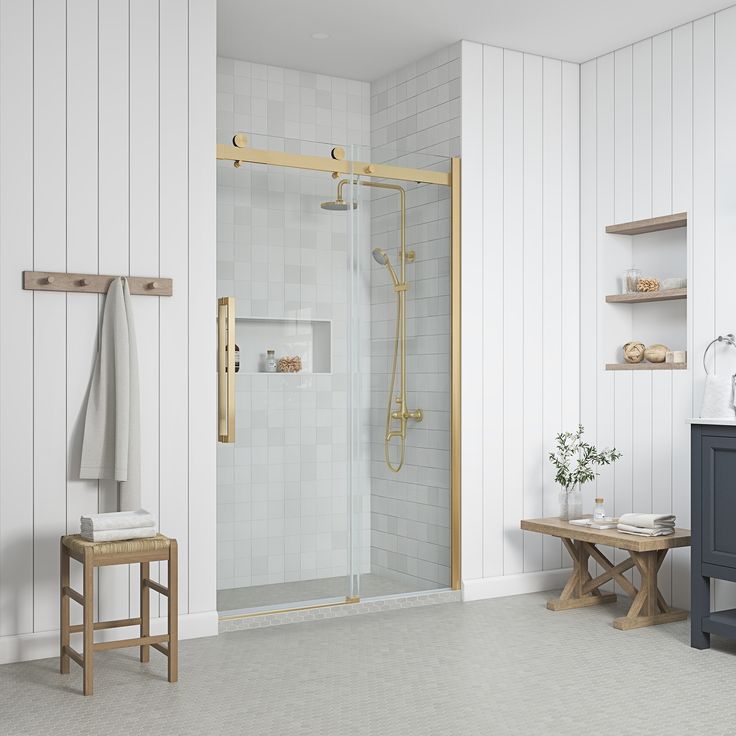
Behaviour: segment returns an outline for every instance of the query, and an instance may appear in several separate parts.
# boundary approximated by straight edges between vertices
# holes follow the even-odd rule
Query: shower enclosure
[[[218,144],[218,329],[219,333],[218,522],[218,608],[224,616],[255,615],[276,610],[353,603],[363,599],[459,586],[459,161],[429,155],[301,142],[237,134],[231,144]]]

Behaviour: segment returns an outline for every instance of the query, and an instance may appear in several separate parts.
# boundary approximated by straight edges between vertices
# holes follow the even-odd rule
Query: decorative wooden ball
[[[654,344],[647,347],[644,352],[644,356],[647,361],[653,363],[663,363],[665,360],[668,347],[661,344]]]
[[[645,347],[643,343],[636,341],[630,341],[623,346],[624,358],[627,363],[640,363],[644,359]]]

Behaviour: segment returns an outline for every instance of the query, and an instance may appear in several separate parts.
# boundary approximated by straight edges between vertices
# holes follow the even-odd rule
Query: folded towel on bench
[[[675,524],[675,516],[671,514],[655,514],[633,513],[627,513],[620,516],[619,520],[619,524],[650,529],[669,528],[674,528]]]
[[[115,530],[89,531],[82,530],[81,537],[86,540],[94,542],[107,542],[132,539],[149,538],[156,536],[156,530],[154,526]]]
[[[619,523],[616,530],[626,533],[647,537],[663,536],[673,534],[674,532],[674,528],[670,527],[648,528]]]
[[[116,512],[86,515],[80,516],[80,528],[82,532],[97,532],[111,530],[133,529],[138,528],[151,527],[155,526],[156,522],[155,517],[144,509],[133,511]]]

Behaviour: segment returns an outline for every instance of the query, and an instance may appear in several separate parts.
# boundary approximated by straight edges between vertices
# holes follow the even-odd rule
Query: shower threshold
[[[346,581],[344,577],[331,578],[218,590],[217,595],[219,617],[260,615],[282,611],[326,607],[356,602],[346,599]],[[360,601],[408,595],[439,590],[436,583],[419,579],[411,582],[395,580],[386,576],[367,572],[360,577]]]

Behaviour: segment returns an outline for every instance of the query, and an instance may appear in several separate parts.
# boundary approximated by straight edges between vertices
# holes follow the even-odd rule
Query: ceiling
[[[462,38],[577,62],[581,62],[733,4],[734,0],[259,0],[218,0],[218,55],[239,59],[368,81],[376,79]],[[330,36],[320,41],[311,37],[314,33]]]

